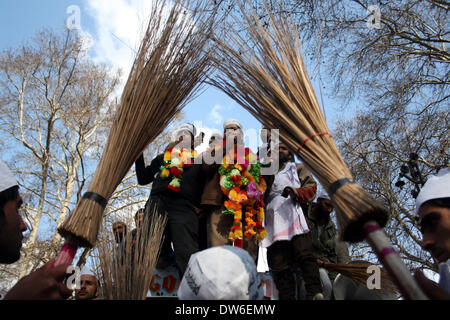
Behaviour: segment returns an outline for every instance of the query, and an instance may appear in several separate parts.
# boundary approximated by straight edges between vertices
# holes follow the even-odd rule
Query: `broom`
[[[287,22],[283,17],[275,18],[272,14],[268,14],[270,19],[269,30],[265,30],[253,10],[249,13],[240,2],[243,20],[236,22],[242,26],[243,31],[237,32],[232,29],[225,36],[215,37],[217,47],[212,58],[218,74],[210,79],[210,83],[220,89],[246,109],[264,125],[270,128],[278,128],[280,138],[309,168],[328,192],[335,206],[342,240],[350,242],[359,242],[366,238],[406,297],[417,299],[427,299],[399,257],[395,252],[381,228],[385,226],[388,216],[383,206],[372,198],[354,181],[333,140],[305,68],[300,49],[300,43],[295,25]]]
[[[362,285],[363,286],[367,286],[367,280],[369,276],[367,272],[368,268],[372,266],[377,266],[372,263],[364,261],[358,261],[354,263],[342,264],[338,264],[321,261],[319,258],[317,261],[319,267],[324,268],[329,271],[333,271],[341,274]],[[386,270],[380,267],[381,286],[384,290],[388,291],[397,292],[397,289],[393,286],[389,276]]]
[[[97,265],[100,266],[98,273],[98,278],[101,285],[102,295],[104,299],[111,300],[145,300],[148,292],[151,280],[155,267],[167,219],[166,215],[158,214],[158,209],[154,205],[151,210],[149,205],[147,207],[142,224],[137,228],[136,237],[133,242],[131,231],[127,233],[123,240],[124,244],[122,251],[118,248],[113,236],[110,235],[109,238],[99,242],[97,247],[98,253],[96,260]]]
[[[58,230],[66,240],[56,260],[56,265],[71,262],[78,247],[94,247],[104,210],[110,197],[132,165],[148,144],[164,130],[175,116],[198,92],[209,67],[209,61],[205,52],[208,41],[208,35],[213,27],[216,7],[203,0],[193,1],[181,0],[168,7],[169,1],[154,1],[148,26],[121,97],[121,102],[116,113],[106,146],[88,191],[78,203],[74,211]]]

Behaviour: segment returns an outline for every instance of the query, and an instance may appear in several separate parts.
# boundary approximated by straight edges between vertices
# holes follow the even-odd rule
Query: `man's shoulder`
[[[336,234],[337,230],[336,231],[336,227],[333,221],[330,216],[330,218],[326,226],[324,227],[328,230],[329,230],[335,234]]]
[[[305,216],[307,219],[309,221],[315,224],[316,224],[316,220],[314,218],[314,210],[316,210],[317,204],[313,202],[311,202],[307,205],[309,205],[308,211],[306,212]]]
[[[164,153],[163,153],[156,155],[152,160],[151,162],[154,164],[156,162],[161,162],[162,164],[164,157]]]
[[[306,176],[308,176],[312,174],[309,168],[303,163],[299,163],[295,162],[296,169],[299,175]]]
[[[307,169],[307,167],[304,163],[300,162],[301,163],[297,162],[294,162],[295,165],[297,169]]]

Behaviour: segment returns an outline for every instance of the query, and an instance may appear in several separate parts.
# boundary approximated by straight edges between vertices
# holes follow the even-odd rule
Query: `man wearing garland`
[[[167,236],[173,243],[176,266],[182,278],[186,269],[190,256],[198,250],[198,220],[197,213],[203,188],[204,180],[201,165],[193,163],[196,157],[194,149],[194,139],[196,135],[196,127],[188,123],[180,126],[175,132],[176,142],[169,145],[164,154],[158,155],[149,166],[145,166],[143,155],[138,158],[135,165],[138,182],[142,186],[153,182],[150,198],[146,205],[157,205],[160,213],[167,213],[168,217],[167,228]],[[166,238],[162,250],[170,251],[170,242]]]
[[[265,236],[265,231],[262,225],[264,216],[263,195],[265,191],[265,182],[260,173],[260,163],[256,155],[252,153],[250,149],[244,147],[244,140],[243,127],[237,119],[229,119],[224,122],[224,140],[222,144],[210,152],[214,162],[203,160],[203,168],[206,174],[206,181],[201,203],[207,215],[207,229],[208,247],[221,246],[231,244],[246,249],[256,261],[258,247],[257,242]]]

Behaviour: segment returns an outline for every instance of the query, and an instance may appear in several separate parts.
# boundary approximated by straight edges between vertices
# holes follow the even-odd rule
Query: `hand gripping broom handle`
[[[55,267],[59,265],[66,264],[71,264],[76,254],[78,249],[80,246],[80,242],[76,240],[75,236],[68,234],[66,236],[66,240],[59,253],[53,265]],[[86,199],[94,201],[104,208],[106,207],[108,201],[102,196],[94,192],[87,192],[83,195],[83,199]]]
[[[53,267],[54,267],[65,264],[71,264],[77,252],[78,246],[78,244],[74,240],[69,237],[68,237],[65,242],[60,251],[53,265]]]
[[[386,269],[406,300],[428,300],[428,297],[423,292],[416,282],[396,251],[392,246],[390,241],[378,223],[373,221],[369,221],[364,225],[364,229],[367,241],[375,251],[378,257]]]

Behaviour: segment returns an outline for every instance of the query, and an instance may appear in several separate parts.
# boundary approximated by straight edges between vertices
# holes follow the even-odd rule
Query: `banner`
[[[178,288],[181,282],[179,278],[178,272],[175,266],[170,266],[165,269],[155,269],[154,274],[151,281],[147,297],[176,297]]]

